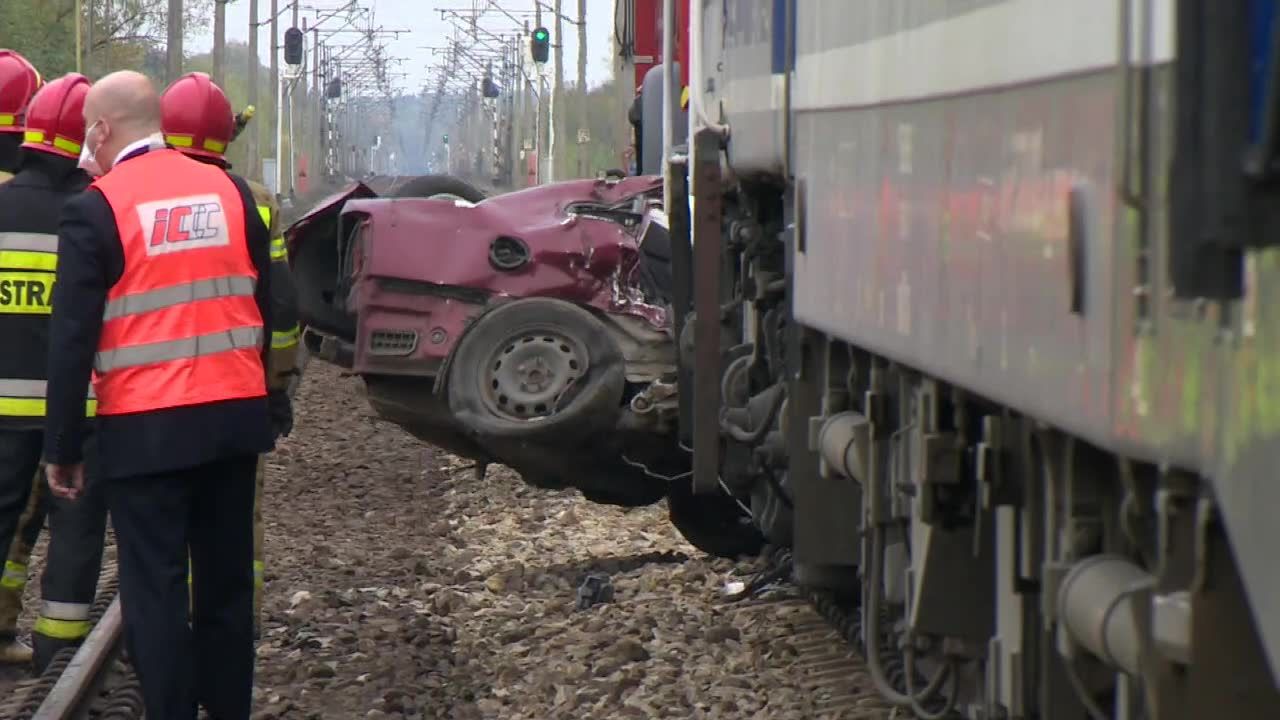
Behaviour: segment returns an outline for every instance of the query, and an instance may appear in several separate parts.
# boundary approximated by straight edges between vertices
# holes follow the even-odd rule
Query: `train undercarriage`
[[[1242,3],[1007,0],[967,3],[726,0],[662,2],[663,63],[638,76],[635,133],[645,168],[664,168],[669,209],[682,445],[692,448],[694,492],[727,492],[749,508],[761,534],[789,549],[790,575],[863,653],[875,687],[896,707],[922,718],[1114,720],[1273,717],[1280,702],[1280,585],[1268,549],[1275,546],[1273,467],[1280,445],[1271,386],[1280,330],[1270,302],[1280,279],[1274,220],[1280,9],[1269,0]]]

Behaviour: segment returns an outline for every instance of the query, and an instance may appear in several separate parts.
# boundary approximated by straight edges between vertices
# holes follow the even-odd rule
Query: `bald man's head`
[[[159,95],[151,82],[145,75],[132,71],[119,71],[106,76],[93,85],[86,98],[84,109],[86,129],[98,124],[91,135],[86,134],[86,146],[93,152],[104,172],[109,170],[116,156],[129,144],[161,132],[161,107]]]

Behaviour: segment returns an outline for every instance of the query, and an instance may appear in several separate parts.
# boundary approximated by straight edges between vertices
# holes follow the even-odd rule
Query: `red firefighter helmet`
[[[23,148],[74,159],[79,157],[86,132],[83,107],[92,82],[86,76],[76,73],[69,73],[46,84],[36,93],[27,109]]]
[[[41,85],[41,78],[35,67],[21,55],[14,51],[0,48],[0,133],[19,133],[23,131],[23,112]]]
[[[172,83],[161,96],[162,116],[162,128],[166,143],[187,155],[209,158],[225,163],[225,152],[235,133],[235,119],[230,102],[222,89],[206,73],[192,72],[181,77]]]

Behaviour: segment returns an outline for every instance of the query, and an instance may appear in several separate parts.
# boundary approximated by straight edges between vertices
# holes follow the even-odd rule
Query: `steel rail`
[[[32,720],[69,720],[87,716],[88,709],[113,661],[118,655],[122,645],[123,629],[120,600],[117,594],[37,710]]]

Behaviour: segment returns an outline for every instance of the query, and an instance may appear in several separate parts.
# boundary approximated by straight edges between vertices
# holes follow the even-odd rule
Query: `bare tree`
[[[180,20],[179,31],[184,38],[190,33],[206,25],[213,0],[104,0],[97,0],[104,4],[106,9],[95,21],[90,52],[112,44],[137,43],[163,45],[171,42],[169,17],[176,9]],[[73,12],[68,8],[66,16]],[[59,16],[61,22],[65,16]]]

